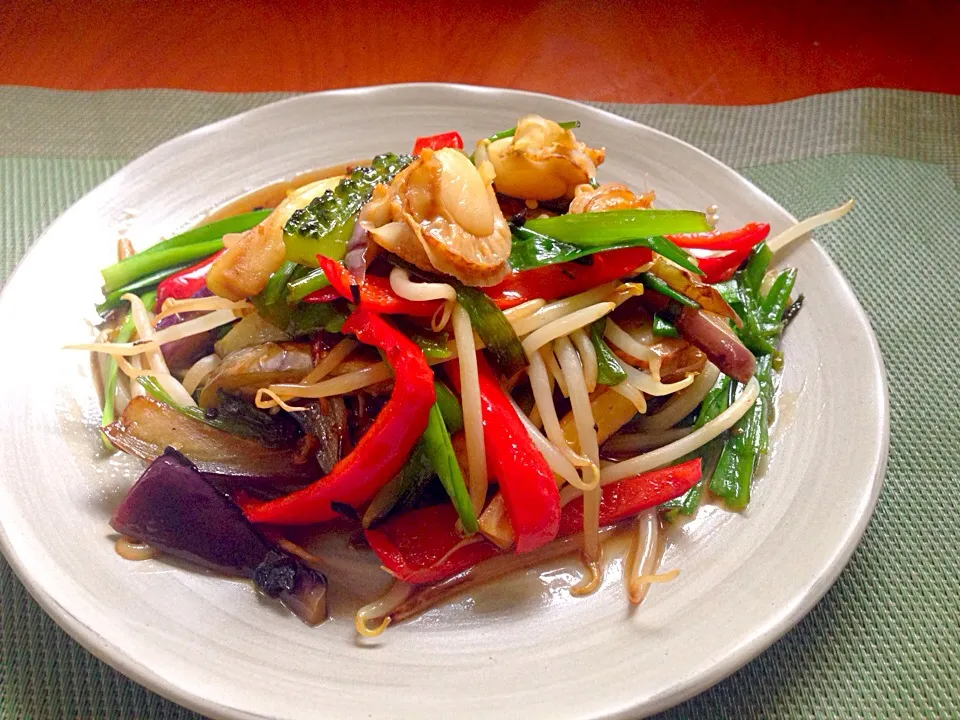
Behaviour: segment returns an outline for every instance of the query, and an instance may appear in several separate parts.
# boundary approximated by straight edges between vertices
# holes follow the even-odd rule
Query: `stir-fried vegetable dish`
[[[349,530],[359,553],[373,553],[395,585],[356,614],[357,632],[371,636],[471,585],[563,554],[580,553],[585,571],[573,594],[587,594],[601,584],[608,528],[630,529],[634,546],[625,562],[628,599],[639,604],[651,584],[677,575],[658,569],[668,527],[708,502],[736,511],[745,507],[768,447],[784,358],[780,338],[803,306],[795,269],[777,267],[775,255],[789,242],[849,210],[849,204],[794,226],[772,239],[762,217],[737,229],[719,228],[718,210],[658,208],[654,188],[641,191],[598,177],[607,149],[590,147],[574,134],[579,125],[528,115],[466,149],[457,131],[415,139],[412,154],[383,153],[330,176],[289,189],[273,206],[221,217],[136,253],[122,240],[117,263],[104,269],[99,337],[76,348],[92,351],[102,402],[101,442],[148,464],[112,517],[119,553],[134,560],[164,552],[252,582],[312,625],[325,619],[328,577],[306,538]]]

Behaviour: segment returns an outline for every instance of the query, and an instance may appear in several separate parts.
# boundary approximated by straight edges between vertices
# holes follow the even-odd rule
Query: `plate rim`
[[[872,436],[879,440],[877,455],[872,459],[869,492],[857,510],[858,514],[808,590],[797,595],[795,601],[778,609],[758,631],[726,652],[705,671],[670,692],[648,698],[644,712],[652,715],[691,699],[742,668],[779,640],[816,606],[842,573],[860,542],[873,515],[885,477],[890,447],[890,407],[887,375],[879,343],[871,322],[847,278],[822,246],[810,237],[805,241],[814,245],[842,281],[839,288],[852,305],[854,318],[865,331],[871,351],[870,372],[878,379],[876,402],[881,419]],[[736,175],[756,193],[796,222],[796,218],[765,192],[737,170],[685,140],[645,124],[577,100],[549,94],[509,88],[438,82],[412,82],[353,87],[296,94],[209,123],[172,137],[131,160],[70,205],[46,226],[28,251],[20,259],[0,290],[0,304],[4,303],[12,280],[21,272],[25,260],[33,254],[55,224],[72,209],[97,194],[134,163],[147,162],[154,156],[241,122],[244,118],[318,96],[366,98],[391,91],[446,90],[495,97],[504,93],[580,105],[627,129],[639,128],[681,145]],[[105,664],[154,693],[194,711],[217,718],[252,720],[265,720],[269,717],[219,702],[186,690],[162,677],[148,665],[133,658],[82,621],[44,589],[41,580],[29,571],[28,559],[19,557],[10,542],[5,527],[0,523],[0,550],[24,587],[46,614],[76,642]],[[639,701],[600,713],[597,717],[635,718]]]

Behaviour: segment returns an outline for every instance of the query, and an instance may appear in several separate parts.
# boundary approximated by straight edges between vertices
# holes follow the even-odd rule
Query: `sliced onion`
[[[385,363],[377,363],[360,370],[325,380],[312,385],[286,384],[277,384],[271,385],[267,388],[279,396],[287,399],[294,398],[312,398],[316,399],[338,395],[347,394],[393,378],[390,367]],[[258,403],[258,407],[270,407],[270,405],[262,405]]]
[[[292,339],[288,335],[256,313],[250,313],[241,319],[228,331],[224,337],[215,343],[215,351],[221,357],[225,357],[236,351],[252,346],[270,342],[278,342]]]
[[[214,407],[218,405],[218,389],[252,398],[258,388],[278,383],[291,383],[300,381],[314,368],[309,343],[286,342],[282,343],[266,343],[239,350],[225,357],[210,377],[199,398],[201,407]]]
[[[215,353],[204,357],[194,363],[184,376],[182,384],[185,390],[192,395],[197,388],[210,374],[220,363],[220,358]]]
[[[625,331],[612,320],[608,318],[604,330],[604,337],[612,344],[628,355],[651,364],[660,358],[656,352]]]

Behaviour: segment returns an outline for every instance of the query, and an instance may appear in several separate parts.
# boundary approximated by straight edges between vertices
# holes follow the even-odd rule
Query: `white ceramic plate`
[[[735,172],[695,148],[655,130],[567,100],[523,92],[444,85],[401,85],[307,95],[248,112],[169,141],[126,167],[71,208],[48,229],[5,287],[0,302],[0,328],[7,341],[29,342],[29,352],[6,352],[0,359],[0,391],[3,401],[0,431],[0,538],[5,556],[46,611],[86,648],[137,681],[195,710],[223,718],[550,717],[633,717],[666,708],[706,688],[755,657],[806,614],[834,581],[860,539],[877,497],[887,456],[888,416],[882,360],[866,317],[835,265],[814,242],[803,242],[779,261],[797,266],[806,306],[786,335],[785,398],[771,457],[748,510],[738,515],[709,510],[673,533],[662,567],[682,569],[676,582],[654,586],[641,609],[629,613],[617,565],[600,592],[586,599],[571,600],[562,568],[540,579],[531,571],[391,629],[374,642],[356,642],[350,616],[351,593],[370,593],[371,563],[356,575],[331,568],[331,584],[348,589],[334,605],[334,619],[315,630],[257,600],[249,586],[157,561],[130,563],[115,556],[106,519],[140,469],[128,458],[101,459],[95,427],[99,415],[86,355],[59,349],[91,335],[85,320],[98,296],[98,269],[112,261],[121,226],[141,248],[196,221],[211,207],[259,186],[314,168],[387,150],[406,151],[416,136],[457,128],[468,141],[512,125],[527,112],[583,121],[580,137],[609,149],[600,178],[655,188],[661,206],[702,208],[717,203],[726,228],[759,218],[780,229],[794,221],[786,211]]]

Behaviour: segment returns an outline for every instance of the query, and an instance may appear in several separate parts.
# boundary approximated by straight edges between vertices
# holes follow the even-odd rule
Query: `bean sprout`
[[[649,581],[644,581],[645,577],[654,574],[659,561],[659,540],[660,530],[656,507],[642,512],[637,521],[637,531],[633,541],[627,577],[628,596],[631,603],[638,604],[642,602],[648,592],[650,585]]]
[[[453,310],[453,325],[459,360],[464,429],[468,460],[468,488],[472,505],[475,513],[479,514],[486,499],[488,480],[479,385],[479,379],[473,331],[469,316],[459,304]]]
[[[555,349],[570,391],[570,397],[578,438],[580,450],[590,460],[592,467],[599,467],[599,451],[597,441],[596,425],[583,374],[583,368],[579,356],[568,338],[562,337],[555,341]],[[599,523],[600,489],[594,484],[592,489],[582,493],[584,498],[583,509],[584,553],[590,560],[597,560],[599,556]],[[586,477],[587,470],[584,468],[584,484],[588,484]]]
[[[593,393],[596,389],[598,377],[598,361],[596,352],[592,342],[587,336],[583,329],[578,329],[571,334],[571,338],[575,345],[580,356],[584,371],[584,375],[588,392]]]

